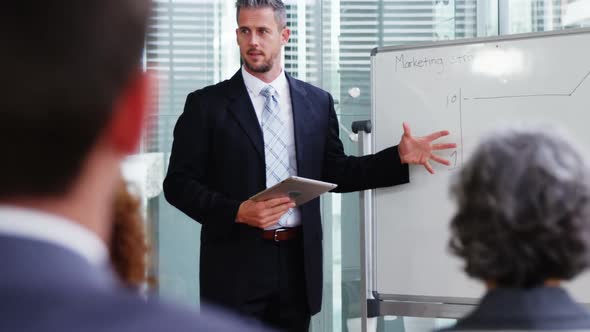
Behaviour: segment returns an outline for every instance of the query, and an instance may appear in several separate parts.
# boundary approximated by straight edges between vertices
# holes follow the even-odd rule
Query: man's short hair
[[[286,9],[284,3],[280,0],[237,0],[235,4],[236,8],[236,19],[238,19],[240,11],[243,8],[249,9],[254,8],[272,8],[275,14],[275,19],[278,24],[280,29],[285,28],[287,23],[286,14]]]
[[[140,70],[141,58],[147,23],[151,5],[149,0],[52,0],[40,1],[20,0],[4,3],[0,12],[0,30],[3,34],[0,61],[3,67],[0,83],[2,94],[0,101],[0,152],[2,156],[0,164],[0,198],[41,196],[65,193],[80,170],[86,156],[111,117],[115,102],[132,76]]]
[[[550,279],[570,280],[588,266],[590,259],[590,182],[589,165],[576,148],[560,134],[539,129],[511,129],[495,133],[480,144],[472,157],[456,178],[451,191],[458,205],[458,210],[451,223],[450,250],[464,260],[467,274],[477,279],[493,282],[502,287],[535,287]]]

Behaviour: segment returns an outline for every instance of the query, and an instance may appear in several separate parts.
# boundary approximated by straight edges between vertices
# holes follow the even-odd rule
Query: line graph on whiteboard
[[[500,108],[498,102],[519,100],[519,105],[538,105],[532,103],[541,99],[544,103],[551,101],[563,106],[562,108],[566,108],[566,101],[574,97],[585,96],[586,99],[590,94],[584,94],[579,91],[585,87],[590,87],[590,69],[577,80],[565,91],[550,91],[538,93],[526,93],[495,95],[480,95],[466,96],[463,88],[459,88],[454,92],[446,96],[446,108],[457,113],[458,138],[459,148],[451,153],[450,157],[451,165],[448,170],[452,171],[464,164],[464,142],[465,138],[464,131],[464,117],[466,113],[472,112],[474,108],[481,109],[497,107]],[[587,105],[590,112],[590,98],[588,103],[578,103],[583,105]]]

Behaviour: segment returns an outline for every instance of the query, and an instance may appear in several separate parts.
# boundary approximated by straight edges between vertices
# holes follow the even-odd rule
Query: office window
[[[158,88],[158,95],[153,101],[156,111],[149,119],[149,130],[143,142],[143,151],[153,154],[160,154],[162,168],[154,171],[162,178],[167,166],[172,143],[174,125],[183,108],[187,94],[195,90],[219,81],[224,71],[220,42],[222,37],[220,31],[225,18],[222,14],[224,3],[217,1],[189,1],[159,0],[155,2],[154,14],[150,21],[145,51],[145,68],[156,73]],[[147,210],[152,238],[152,250],[155,257],[153,271],[158,280],[159,292],[165,297],[196,305],[198,301],[198,265],[200,225],[186,216],[166,202],[160,189],[160,194],[148,201]]]
[[[590,23],[590,1],[584,0],[531,0],[527,1],[508,1],[501,7],[500,16],[504,29],[500,29],[502,34],[507,34],[557,30],[561,29],[588,26]]]

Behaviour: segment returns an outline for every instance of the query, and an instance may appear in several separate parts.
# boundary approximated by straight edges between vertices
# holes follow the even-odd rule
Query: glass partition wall
[[[291,39],[284,51],[284,67],[290,74],[327,90],[334,96],[336,110],[341,123],[341,138],[348,154],[357,154],[358,146],[349,132],[351,122],[370,118],[370,51],[375,47],[421,42],[559,29],[590,24],[590,1],[552,0],[430,0],[286,0],[288,23],[292,31]],[[167,203],[162,194],[162,180],[167,168],[174,125],[183,108],[186,96],[189,92],[231,77],[240,67],[239,54],[235,38],[235,8],[232,0],[157,0],[146,43],[144,64],[146,69],[154,72],[158,79],[158,96],[152,101],[157,111],[148,119],[150,129],[144,137],[141,154],[129,158],[124,167],[125,176],[136,186],[143,199],[151,240],[152,254],[150,273],[158,279],[157,294],[197,307],[199,300],[198,274],[200,226]],[[324,237],[324,300],[322,311],[312,319],[312,331],[360,331],[359,276],[359,208],[358,193],[324,195],[322,202]],[[373,329],[381,331],[429,331],[434,327],[449,323],[441,320],[385,317],[374,321]]]

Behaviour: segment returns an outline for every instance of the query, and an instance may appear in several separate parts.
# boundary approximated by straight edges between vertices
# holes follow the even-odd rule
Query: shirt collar
[[[283,69],[276,79],[269,83],[267,83],[252,75],[242,66],[241,70],[244,81],[246,87],[250,93],[257,97],[260,95],[261,90],[267,86],[267,85],[271,85],[275,90],[277,94],[277,97],[281,98],[281,96],[288,96],[289,87],[285,72]]]
[[[84,227],[74,222],[63,217],[36,210],[4,205],[0,205],[0,234],[17,237],[46,242],[68,249],[80,255],[96,266],[103,266],[107,261],[107,248],[103,241],[95,234]]]

